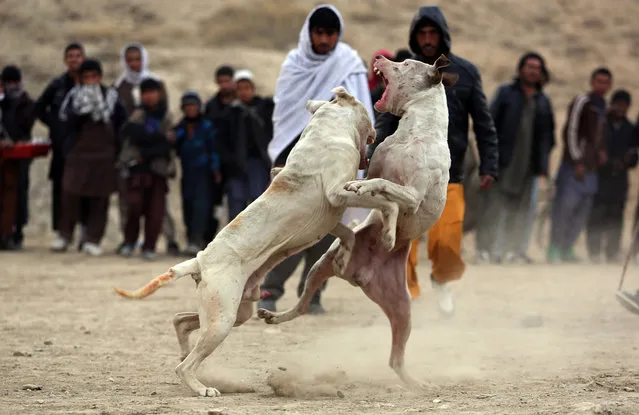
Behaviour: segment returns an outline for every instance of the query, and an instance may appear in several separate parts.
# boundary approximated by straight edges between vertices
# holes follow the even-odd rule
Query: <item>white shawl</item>
[[[268,146],[269,157],[273,163],[283,150],[287,147],[299,136],[312,116],[304,106],[309,99],[322,100],[329,100],[332,96],[331,90],[338,86],[342,86],[360,101],[368,111],[370,119],[375,120],[367,78],[368,72],[364,63],[355,50],[341,41],[344,31],[344,22],[338,10],[333,5],[323,4],[316,7],[309,13],[300,32],[297,48],[289,52],[282,66],[276,85],[274,100],[273,126],[274,130],[273,137]],[[334,50],[325,55],[319,55],[313,52],[309,27],[309,20],[316,10],[323,7],[330,8],[338,16],[340,23],[340,31],[339,40]],[[348,208],[340,222],[348,225],[354,218],[362,222],[368,214],[369,209]],[[362,169],[358,173],[358,178],[364,178]]]
[[[273,163],[281,152],[303,131],[312,115],[304,107],[308,99],[329,100],[332,96],[331,89],[341,85],[365,105],[373,121],[374,115],[367,80],[367,70],[362,60],[354,49],[341,41],[344,30],[344,25],[342,17],[333,5],[318,5],[309,13],[299,35],[298,47],[290,51],[282,65],[275,89],[273,121],[274,134],[267,151]],[[334,11],[340,20],[340,40],[333,51],[325,55],[317,55],[312,48],[309,26],[309,19],[318,8],[327,7]]]
[[[142,81],[147,78],[151,78],[159,80],[157,76],[148,70],[148,66],[149,62],[148,57],[148,52],[141,43],[130,43],[123,47],[120,54],[120,63],[123,71],[122,75],[118,78],[114,84],[114,88],[118,88],[124,81],[138,87]],[[131,47],[137,47],[140,51],[142,64],[140,73],[131,70],[126,62],[126,50]]]

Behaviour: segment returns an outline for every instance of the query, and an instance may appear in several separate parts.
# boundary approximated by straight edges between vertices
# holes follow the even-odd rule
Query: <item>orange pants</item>
[[[434,280],[439,283],[444,283],[461,278],[465,269],[465,264],[461,256],[463,232],[463,222],[465,207],[463,191],[463,185],[459,183],[448,184],[446,205],[438,222],[429,230],[428,241],[428,252],[432,265],[432,275]],[[416,298],[421,294],[416,269],[418,258],[418,240],[413,240],[407,263],[407,282],[412,298]]]

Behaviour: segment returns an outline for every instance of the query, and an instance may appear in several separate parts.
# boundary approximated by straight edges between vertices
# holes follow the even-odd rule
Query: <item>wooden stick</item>
[[[618,288],[618,291],[621,291],[627,270],[630,259],[633,253],[638,233],[639,233],[639,221],[636,222],[633,235],[629,250],[625,259]]]

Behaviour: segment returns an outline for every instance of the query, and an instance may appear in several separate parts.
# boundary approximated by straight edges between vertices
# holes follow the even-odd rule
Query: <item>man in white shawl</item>
[[[334,6],[325,4],[315,7],[308,16],[301,30],[297,48],[290,51],[283,64],[277,81],[274,99],[275,104],[273,117],[274,135],[268,147],[269,156],[274,166],[283,166],[288,155],[312,116],[304,106],[309,99],[322,100],[330,100],[332,96],[331,89],[341,85],[364,104],[372,121],[374,116],[367,79],[367,69],[356,51],[341,41],[344,25],[341,15]],[[276,301],[284,294],[284,285],[302,259],[306,260],[297,295],[301,295],[307,274],[312,266],[325,252],[334,240],[333,236],[328,235],[315,245],[287,259],[274,268],[268,275],[262,287],[264,299],[259,302],[258,307],[274,311]],[[355,219],[362,221],[368,213],[368,209],[349,208],[345,213],[341,223],[348,224]],[[325,312],[320,303],[320,290],[316,294],[311,303],[308,314],[321,314]],[[363,178],[363,171],[358,171],[358,177]]]
[[[164,84],[157,75],[148,70],[148,52],[142,44],[135,42],[124,46],[121,51],[120,58],[122,73],[113,85],[117,92],[120,99],[129,117],[140,104],[140,84],[147,78],[155,79],[161,83],[161,103],[168,111],[168,95]],[[167,202],[167,209],[164,220],[163,233],[167,241],[167,251],[172,254],[179,255],[179,248],[175,239],[175,227],[174,222],[169,212]],[[118,183],[118,195],[120,219],[120,227],[123,234],[126,225],[125,220],[127,213],[126,195],[127,189],[127,179],[119,176]],[[118,253],[125,247],[123,242],[118,249]]]

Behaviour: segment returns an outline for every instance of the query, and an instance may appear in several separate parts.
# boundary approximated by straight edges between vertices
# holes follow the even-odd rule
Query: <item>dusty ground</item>
[[[455,285],[459,310],[452,320],[443,320],[435,310],[430,289],[414,307],[414,327],[407,354],[409,370],[427,385],[421,394],[404,390],[386,364],[391,336],[384,315],[359,292],[339,280],[331,281],[325,295],[326,316],[304,318],[275,328],[255,319],[235,331],[200,371],[201,378],[211,384],[223,379],[222,391],[237,387],[234,383],[254,388],[256,393],[240,394],[228,393],[217,399],[193,397],[173,373],[178,360],[178,349],[171,322],[174,312],[195,310],[194,283],[183,280],[142,301],[125,300],[112,293],[114,284],[133,289],[173,263],[174,259],[162,257],[152,264],[134,258],[126,262],[111,256],[93,260],[79,254],[53,255],[40,246],[19,254],[3,254],[4,272],[0,280],[2,341],[0,347],[0,414],[204,414],[216,408],[226,414],[394,414],[417,413],[470,414],[639,414],[639,345],[638,318],[619,307],[614,298],[619,266],[550,266],[511,267],[471,266],[464,280]],[[287,307],[294,301],[294,277],[280,306]],[[37,391],[22,390],[27,383],[43,387]],[[286,397],[275,396],[268,379]],[[425,260],[420,273],[427,276],[428,264]]]

